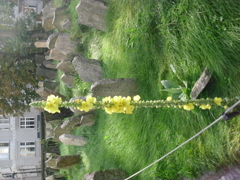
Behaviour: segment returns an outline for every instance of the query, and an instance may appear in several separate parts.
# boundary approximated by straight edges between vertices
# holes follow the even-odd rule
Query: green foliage
[[[165,91],[170,93],[170,95],[172,98],[172,99],[176,100],[180,99],[181,100],[186,100],[190,98],[189,95],[189,90],[187,86],[187,82],[182,80],[178,74],[177,74],[176,70],[172,64],[170,64],[170,66],[173,72],[176,76],[179,81],[182,81],[182,83],[184,86],[184,87],[177,84],[171,81],[167,80],[161,80],[161,84],[163,85],[165,89],[161,89],[161,91]]]
[[[0,98],[2,99],[0,103],[0,114],[5,116],[10,115],[21,115],[25,112],[29,110],[30,106],[28,104],[34,99],[38,97],[36,92],[37,84],[36,69],[36,65],[34,61],[34,54],[35,48],[33,44],[34,39],[31,38],[31,33],[36,28],[35,19],[37,15],[33,13],[18,19],[14,26],[14,33],[17,32],[15,36],[11,37],[1,37],[0,62],[1,85],[0,94]]]
[[[192,87],[205,67],[209,68],[212,73],[212,78],[208,85],[200,95],[202,97],[234,97],[238,95],[240,86],[238,75],[239,71],[238,65],[240,58],[239,28],[240,24],[239,17],[239,2],[234,0],[224,1],[174,0],[176,1],[162,0],[150,1],[108,0],[109,6],[107,20],[109,32],[103,33],[90,28],[84,33],[75,34],[79,37],[83,37],[88,58],[97,57],[103,64],[105,78],[137,78],[140,89],[139,94],[144,100],[165,99],[167,95],[159,90],[163,88],[160,80],[170,79],[183,87],[186,85],[174,74],[169,72],[169,68],[172,63],[180,78],[188,82],[188,88]],[[97,114],[96,125],[92,127],[80,127],[74,131],[74,135],[83,135],[89,139],[85,147],[63,147],[62,154],[81,154],[83,163],[74,169],[69,170],[69,179],[78,178],[89,172],[113,168],[122,168],[129,176],[155,161],[201,130],[222,114],[222,110],[213,107],[210,111],[198,110],[194,112],[189,112],[178,109],[152,109],[138,110],[132,115],[107,115],[99,110]],[[239,118],[229,122],[220,122],[200,136],[189,143],[167,158],[141,173],[133,179],[143,180],[148,179],[181,179],[183,176],[193,178],[208,170],[214,171],[221,166],[239,162]],[[95,48],[90,47],[94,41]]]

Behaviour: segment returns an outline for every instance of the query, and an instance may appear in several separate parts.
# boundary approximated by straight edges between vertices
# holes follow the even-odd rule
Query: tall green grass
[[[83,41],[85,50],[84,55],[90,58],[97,58],[103,65],[105,78],[136,78],[139,83],[139,95],[145,100],[164,99],[169,95],[160,91],[162,87],[160,80],[166,79],[174,81],[178,81],[171,71],[169,65],[173,64],[181,78],[187,81],[190,89],[196,81],[205,67],[209,68],[212,73],[212,79],[199,97],[231,96],[233,97],[239,94],[239,66],[240,56],[239,9],[240,1],[231,0],[225,1],[221,0],[213,1],[204,0],[200,1],[177,0],[173,1],[165,0],[146,1],[142,0],[107,0],[109,8],[106,19],[109,31],[105,33],[90,28],[85,31],[81,31],[79,35]],[[62,144],[63,154],[82,154],[82,164],[69,171],[69,179],[78,179],[89,172],[113,168],[120,168],[130,175],[140,170],[167,153],[205,127],[221,115],[224,110],[220,108],[213,108],[209,111],[197,110],[189,112],[179,109],[160,108],[162,109],[138,109],[131,115],[115,114],[109,115],[100,110],[96,111],[96,124],[92,127],[80,127],[75,130],[74,134],[88,138],[88,144],[82,147],[67,147]],[[207,170],[215,170],[224,165],[230,165],[239,161],[239,123],[237,117],[229,122],[220,122],[174,153],[132,179],[140,180],[153,179],[176,180],[185,177],[196,177]]]

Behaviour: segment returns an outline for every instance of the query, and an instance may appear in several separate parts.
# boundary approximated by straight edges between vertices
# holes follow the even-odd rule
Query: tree
[[[35,54],[36,50],[34,45],[35,39],[36,34],[40,35],[35,22],[36,15],[34,13],[16,20],[13,27],[7,26],[4,28],[0,29],[0,74],[1,78],[0,85],[0,114],[5,116],[14,115],[21,115],[30,109],[29,103],[34,99],[39,97],[36,91],[37,86],[36,65],[34,61]]]

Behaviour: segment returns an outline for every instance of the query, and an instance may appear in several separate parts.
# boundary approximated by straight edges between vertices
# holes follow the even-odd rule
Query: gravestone
[[[58,159],[61,157],[65,157],[63,156],[58,156],[54,155],[52,156],[46,161],[45,162],[46,166],[54,169],[69,169],[73,166],[71,165],[67,166],[63,166],[63,165],[60,167],[58,167]]]
[[[69,74],[64,74],[66,73],[62,74],[61,78],[60,78],[63,83],[70,88],[74,85],[74,81],[75,77]]]
[[[53,17],[54,16],[54,12],[56,8],[54,5],[54,1],[50,1],[42,10],[41,13],[42,11],[42,17],[44,18]]]
[[[36,74],[40,76],[42,76],[51,80],[53,80],[57,78],[57,71],[52,69],[47,68],[43,66],[39,66],[38,68],[37,66]]]
[[[67,129],[65,130],[71,131],[78,127],[83,125],[88,126],[92,126],[95,122],[95,116],[91,113],[88,114],[75,116],[74,116],[66,120],[61,126],[62,129]]]
[[[58,32],[51,34],[48,38],[46,44],[49,49],[53,49],[55,47],[55,43],[60,33]]]
[[[75,116],[71,117],[62,123],[61,128],[63,129],[67,129],[65,130],[71,131],[76,128],[80,126],[81,122],[81,116],[79,115],[77,116]]]
[[[57,167],[62,168],[72,166],[76,164],[79,164],[80,162],[80,155],[69,155],[65,156],[59,156],[56,161]]]
[[[82,137],[76,136],[69,134],[63,134],[60,136],[59,137],[60,142],[61,142],[66,145],[82,146],[84,146],[86,143],[86,139]]]
[[[43,87],[36,90],[36,91],[45,101],[49,95],[54,95],[62,98],[63,101],[66,99],[64,95],[63,97],[63,95],[52,90],[45,87]]]
[[[61,71],[65,73],[74,73],[75,72],[71,62],[67,60],[65,60],[61,61],[60,63],[58,63],[56,68]]]
[[[45,59],[45,58],[44,54],[35,54],[34,60],[36,63],[37,64],[43,64],[43,62]]]
[[[51,50],[49,55],[50,59],[51,59],[59,61],[62,61],[68,58],[63,54],[63,53],[59,51],[55,48],[54,48],[52,49]]]
[[[77,5],[75,9],[76,9],[78,16],[78,23],[81,24],[92,27],[99,30],[106,31],[105,19],[107,8],[103,1],[99,0],[81,0],[81,2]]]
[[[57,92],[59,88],[59,82],[44,81],[40,81],[39,80],[38,85],[40,88],[45,87],[53,91],[56,91]]]
[[[68,20],[65,21],[62,26],[63,29],[68,31],[71,30],[72,25],[72,21],[68,19]]]
[[[120,169],[109,169],[102,171],[98,171],[86,174],[84,177],[84,180],[124,180],[125,178],[125,173]]]
[[[53,23],[52,25],[53,17],[46,17],[48,18],[44,18],[42,21],[42,27],[46,30],[44,31],[49,31],[53,29],[54,27]]]
[[[194,179],[197,180],[240,180],[240,164],[233,166],[226,167],[228,166],[223,167],[216,172],[211,171],[207,172],[206,172],[200,177]],[[186,178],[181,179],[184,180],[191,180],[193,179]]]
[[[60,33],[55,43],[55,48],[59,51],[65,55],[70,54],[74,54],[75,52],[76,43],[71,40],[71,35],[66,33]]]
[[[93,59],[88,59],[82,56],[77,56],[73,59],[72,63],[74,67],[76,72],[77,72],[79,76],[83,81],[93,83],[98,81],[102,79],[103,77],[103,71],[101,65],[102,64],[98,61]]]
[[[190,94],[191,99],[196,99],[202,91],[205,88],[209,81],[211,77],[211,72],[206,68],[205,68],[202,74],[195,84],[194,85]]]
[[[118,79],[104,79],[92,84],[91,88],[91,92],[92,92],[94,96],[106,97],[109,96],[134,96],[138,94],[138,84],[136,80],[137,79],[129,78],[120,78]]]
[[[54,155],[52,156],[46,161],[45,162],[46,166],[49,167],[56,167],[56,159],[59,157],[55,155],[54,157]]]
[[[47,68],[52,69],[56,69],[57,65],[58,64],[55,64],[53,60],[45,60],[44,62],[43,60],[43,65]]]
[[[57,27],[58,32],[62,31],[64,30],[63,25],[65,22],[65,21],[69,19],[69,16],[66,11],[68,9],[65,7],[60,7],[62,8],[57,8],[54,13],[53,25],[54,25],[56,29]]]
[[[49,31],[53,29],[54,27],[52,23],[54,15],[54,12],[56,8],[54,5],[54,1],[50,1],[42,10],[41,13],[42,11],[42,27],[47,31]]]
[[[45,43],[48,41],[44,40],[39,40],[34,43],[34,44],[36,48],[47,48],[47,44]]]
[[[45,128],[45,137],[47,138],[51,138],[53,135],[53,129]]]
[[[88,114],[86,114],[81,116],[81,120],[80,125],[83,126],[92,126],[95,122],[94,118],[95,120],[95,116],[91,113]]]
[[[59,142],[61,142],[59,138],[61,135],[71,133],[67,130],[66,129],[62,129],[60,125],[59,125],[55,127],[53,131],[54,135],[53,136],[54,141]]]
[[[50,60],[51,59],[49,55],[45,55],[45,60]],[[50,55],[50,52],[49,53]]]
[[[44,113],[46,120],[46,122],[49,122],[53,124],[61,124],[63,123],[63,119],[69,117],[73,116],[73,112],[68,108],[67,108],[61,107],[63,108],[58,108],[60,109],[60,113],[55,113],[53,114],[46,111]]]

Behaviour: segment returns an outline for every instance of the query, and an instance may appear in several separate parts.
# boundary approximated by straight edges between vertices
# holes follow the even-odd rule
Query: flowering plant
[[[60,112],[59,108],[62,107],[68,108],[72,107],[81,111],[87,112],[94,109],[104,109],[106,113],[110,114],[115,113],[120,113],[131,114],[137,108],[156,108],[165,107],[182,108],[188,111],[192,110],[196,107],[204,110],[213,108],[211,106],[220,106],[226,109],[229,105],[240,99],[240,97],[232,98],[234,99],[216,97],[212,99],[211,98],[203,99],[178,100],[173,100],[172,97],[169,97],[165,100],[159,100],[147,101],[141,100],[141,96],[137,95],[133,97],[128,96],[126,97],[118,96],[110,97],[106,97],[100,100],[94,97],[87,95],[85,100],[81,99],[78,99],[72,102],[63,101],[59,96],[49,95],[46,101],[42,101],[32,102],[30,105],[34,107],[40,107],[49,112],[52,113]]]

